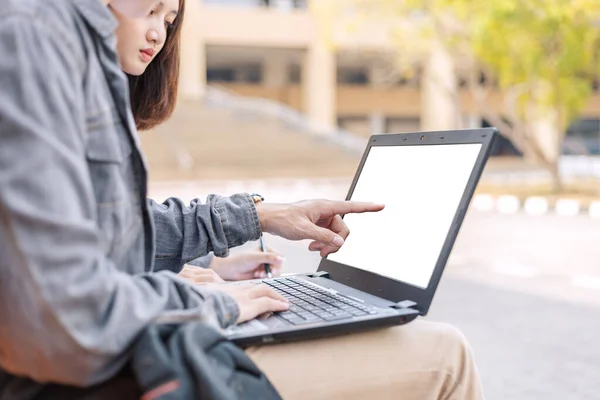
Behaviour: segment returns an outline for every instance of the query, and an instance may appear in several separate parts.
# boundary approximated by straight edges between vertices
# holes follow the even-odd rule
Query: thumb
[[[309,224],[305,232],[305,238],[309,239],[339,248],[344,244],[344,239],[340,236],[329,229],[323,228],[313,224]]]

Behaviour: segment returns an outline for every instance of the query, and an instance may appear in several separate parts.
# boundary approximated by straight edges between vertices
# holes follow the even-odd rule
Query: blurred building
[[[333,37],[335,47],[329,45],[320,31],[317,17],[312,13],[305,0],[187,0],[183,40],[181,94],[188,98],[200,98],[209,84],[240,95],[273,100],[305,113],[312,121],[323,126],[338,126],[362,136],[382,132],[398,132],[429,128],[444,129],[447,120],[456,116],[444,115],[443,105],[436,107],[438,100],[435,95],[426,95],[417,74],[411,79],[392,76],[384,55],[390,48],[386,32],[376,29],[358,33],[341,32]],[[575,154],[600,154],[600,93],[596,91],[579,121],[570,128],[564,152]],[[472,100],[466,93],[461,93],[461,125],[465,127],[485,126],[486,122],[477,117]],[[498,154],[517,152],[508,142],[496,149]],[[501,107],[499,96],[491,102],[491,107]],[[424,109],[440,110],[434,115],[425,115]],[[425,102],[433,102],[427,108]]]

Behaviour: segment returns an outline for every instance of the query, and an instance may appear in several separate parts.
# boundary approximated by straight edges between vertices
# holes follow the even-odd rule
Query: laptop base
[[[262,317],[229,329],[225,333],[228,338],[241,347],[289,342],[300,340],[315,339],[352,333],[379,328],[406,324],[416,318],[419,314],[418,310],[411,308],[412,302],[393,303],[356,290],[326,278],[326,274],[322,273],[317,274],[305,274],[295,275],[294,279],[319,287],[348,299],[352,302],[359,302],[379,311],[375,314],[368,314],[337,321],[320,321],[316,323],[300,325],[293,325],[287,320],[276,314]],[[288,276],[265,281],[289,280]]]

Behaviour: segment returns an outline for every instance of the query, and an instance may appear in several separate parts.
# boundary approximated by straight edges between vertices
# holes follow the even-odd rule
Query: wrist
[[[220,260],[222,260],[222,258],[217,257],[213,256],[210,260],[209,264],[208,264],[207,268],[214,270],[216,272],[219,268],[220,264]]]
[[[259,221],[262,232],[268,233],[276,235],[280,235],[282,226],[289,225],[290,209],[290,204],[266,203],[261,203],[256,206]]]
[[[266,232],[265,224],[264,222],[265,216],[263,210],[264,212],[264,199],[262,195],[255,193],[253,193],[249,195],[253,201],[258,217],[259,222],[260,226],[261,232]]]
[[[268,216],[268,205],[262,202],[258,202],[260,203],[255,203],[255,206],[260,226],[262,232],[268,232],[267,222]]]

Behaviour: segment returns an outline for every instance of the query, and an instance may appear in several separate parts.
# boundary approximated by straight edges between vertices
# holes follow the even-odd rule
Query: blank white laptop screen
[[[327,256],[332,261],[368,271],[422,288],[427,288],[448,233],[481,148],[481,144],[450,144],[444,145],[396,146],[375,146],[371,148],[350,200],[383,203],[386,207],[382,212],[346,215],[344,219],[351,232],[344,245],[337,253]]]

